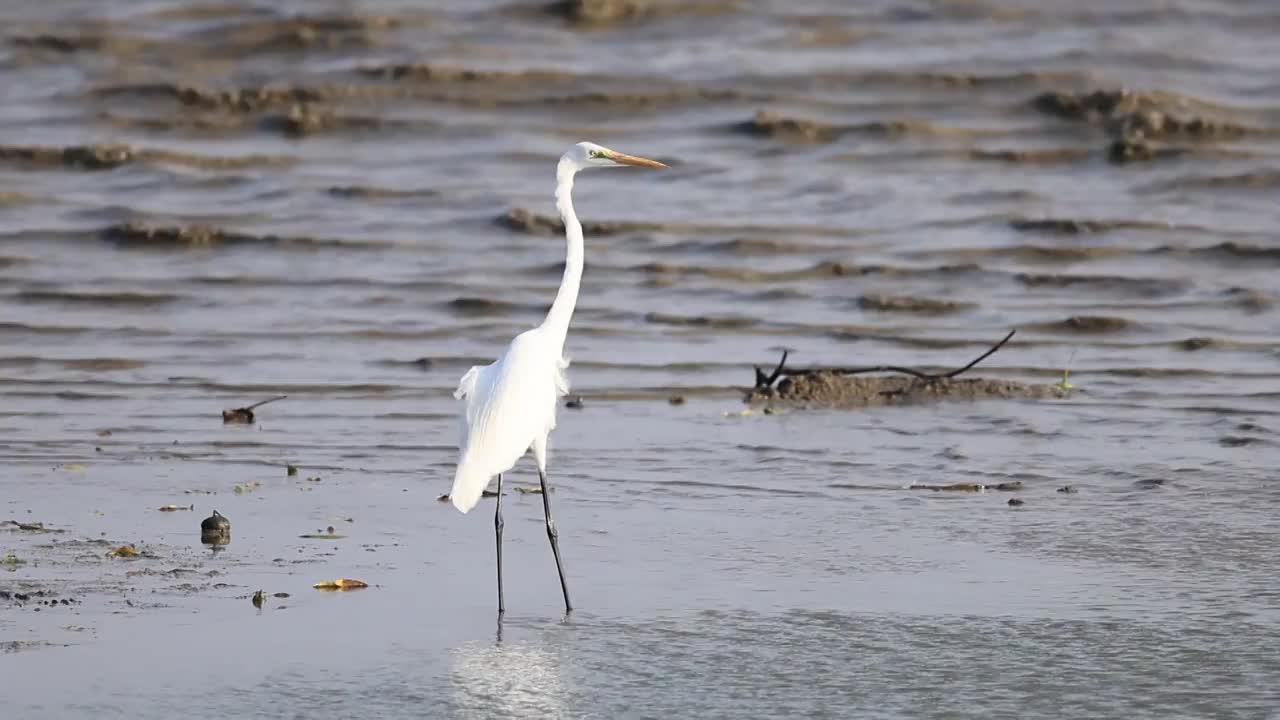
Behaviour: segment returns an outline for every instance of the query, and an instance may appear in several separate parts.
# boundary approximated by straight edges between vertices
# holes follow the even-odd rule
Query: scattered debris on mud
[[[314,584],[313,588],[320,590],[324,590],[337,591],[353,589],[367,588],[368,584],[359,580],[344,578],[338,578],[338,579],[319,582]]]

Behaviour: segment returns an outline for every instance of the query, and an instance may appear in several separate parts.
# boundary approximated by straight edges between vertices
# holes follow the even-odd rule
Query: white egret
[[[658,168],[667,167],[656,161],[621,153],[584,141],[570,148],[560,159],[557,167],[556,204],[565,225],[567,250],[563,279],[543,324],[515,336],[503,356],[488,366],[474,366],[462,377],[454,397],[466,400],[459,459],[450,495],[451,503],[464,514],[473,508],[494,476],[498,477],[495,516],[499,616],[505,611],[502,580],[502,475],[531,449],[539,472],[546,528],[557,567],[567,613],[573,610],[558,546],[558,534],[552,515],[546,471],[547,439],[556,424],[557,401],[569,391],[565,370],[569,363],[563,356],[563,347],[578,295],[584,260],[583,232],[573,207],[571,194],[575,175],[583,169],[631,166]]]

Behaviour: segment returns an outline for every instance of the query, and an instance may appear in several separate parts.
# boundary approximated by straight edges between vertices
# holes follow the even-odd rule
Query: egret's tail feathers
[[[492,476],[482,470],[478,471],[465,462],[458,465],[450,495],[450,500],[454,507],[464,514],[470,511],[478,503],[487,487]]]

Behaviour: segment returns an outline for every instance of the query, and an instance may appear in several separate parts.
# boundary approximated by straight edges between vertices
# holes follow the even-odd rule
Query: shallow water
[[[28,561],[0,572],[0,592],[51,592],[57,606],[0,599],[0,668],[15,717],[311,717],[324,711],[378,717],[1271,717],[1280,669],[1278,444],[1280,99],[1274,44],[1280,10],[1265,2],[1091,3],[699,3],[615,22],[574,24],[534,3],[264,3],[9,2],[1,11],[0,204],[0,517],[66,531],[47,535],[0,525],[0,551]],[[551,459],[555,509],[578,612],[565,621],[536,494],[507,499],[507,621],[496,635],[490,502],[464,518],[440,501],[454,460],[456,379],[541,317],[559,282],[564,240],[531,216],[551,216],[554,159],[580,138],[668,161],[671,171],[585,174],[574,193],[588,233],[587,271],[568,349],[581,410],[562,410]],[[1075,390],[1063,399],[742,414],[742,389],[787,346],[793,365],[961,366],[1015,327],[1016,337],[974,373],[1051,384],[1069,365]],[[233,520],[233,543],[214,555],[196,543],[198,521],[216,508]],[[251,426],[221,424],[217,413],[280,393]],[[1016,481],[1018,492],[929,492],[909,485]],[[371,582],[369,590],[324,595],[309,585],[343,575]],[[141,560],[105,560],[105,551],[128,541],[147,551]],[[257,589],[291,593],[257,610],[247,600]],[[346,538],[327,542],[297,537],[331,524]],[[1124,87],[1166,95],[1089,97]],[[537,479],[521,465],[510,483],[527,487]]]

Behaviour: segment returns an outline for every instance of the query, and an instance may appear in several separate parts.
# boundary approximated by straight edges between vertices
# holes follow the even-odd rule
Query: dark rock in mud
[[[1055,492],[1065,494],[1074,494],[1078,492],[1076,488],[1070,485],[1066,485],[1057,489]]]
[[[972,308],[974,304],[960,302],[903,296],[888,296],[882,295],[865,295],[858,298],[857,303],[861,309],[883,312],[896,312],[929,315],[940,315],[952,313]]]
[[[1166,482],[1166,480],[1162,478],[1144,478],[1133,483],[1133,487],[1140,489],[1154,489],[1163,486]]]
[[[231,538],[231,525],[229,520],[214,509],[211,516],[203,520],[201,524],[201,542],[204,544],[218,546],[228,544]]]
[[[1017,498],[1010,498],[1007,503],[1009,506],[1014,507],[1021,506],[1025,504],[1024,500]]]
[[[1060,397],[1052,385],[1034,385],[1016,381],[981,378],[940,379],[929,381],[903,376],[851,376],[821,371],[815,373],[785,377],[772,389],[754,388],[745,399],[749,403],[778,402],[813,407],[854,408],[931,403],[946,401],[972,401],[994,399],[1046,399]]]

